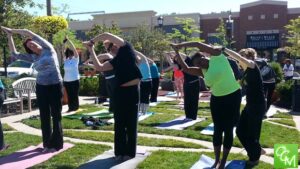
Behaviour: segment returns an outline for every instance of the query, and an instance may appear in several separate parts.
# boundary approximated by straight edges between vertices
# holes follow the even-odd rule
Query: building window
[[[251,15],[249,15],[248,18],[248,20],[253,20],[253,16]]]
[[[278,19],[279,17],[279,16],[276,12],[273,17],[275,18],[273,19]]]
[[[263,21],[266,17],[263,13],[261,16],[260,14],[260,17]]]

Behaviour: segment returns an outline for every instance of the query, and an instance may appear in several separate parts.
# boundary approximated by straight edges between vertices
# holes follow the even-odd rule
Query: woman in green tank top
[[[215,162],[212,168],[224,169],[225,167],[226,161],[233,143],[233,129],[237,123],[239,118],[240,110],[241,96],[240,85],[236,80],[232,69],[227,58],[223,53],[221,47],[216,47],[212,46],[199,42],[187,42],[179,44],[171,44],[171,45],[177,54],[176,60],[181,66],[184,72],[193,75],[198,76],[202,76],[204,79],[206,84],[210,89],[212,94],[210,102],[211,113],[214,124],[214,128],[213,141],[215,156]],[[197,47],[201,51],[195,54],[196,59],[194,59],[194,63],[195,67],[190,67],[186,65],[182,58],[178,54],[178,50],[183,47]],[[224,132],[223,151],[223,156],[220,161],[220,155],[223,137]],[[204,57],[204,53],[210,55],[210,58],[205,56]]]

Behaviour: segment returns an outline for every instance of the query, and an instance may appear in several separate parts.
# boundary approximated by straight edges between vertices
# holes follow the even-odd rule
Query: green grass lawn
[[[291,119],[273,119],[275,120],[270,120],[268,121],[274,122],[285,125],[295,127],[296,126],[295,122]]]
[[[260,139],[260,142],[263,147],[273,148],[274,146],[274,144],[300,144],[300,136],[299,132],[295,129],[292,129],[276,125],[268,123],[269,122],[264,122],[263,124],[262,131]]]
[[[101,154],[105,151],[106,151],[112,148],[107,146],[102,145],[88,144],[82,144],[76,143],[75,146],[57,155],[45,162],[40,164],[30,168],[33,169],[75,169],[79,167],[81,165],[87,162],[94,157]]]
[[[2,130],[5,131],[13,131],[14,129],[7,124],[2,124]]]
[[[42,142],[42,138],[38,136],[25,134],[18,132],[14,132],[16,133],[5,133],[4,135],[4,139],[5,143],[10,145],[10,147],[6,150],[2,152],[0,152],[0,156],[8,155],[9,154],[18,150],[20,150],[26,148],[31,145],[37,145]]]
[[[98,155],[103,153],[105,151],[111,149],[110,147],[101,145],[87,144],[77,144],[76,142],[75,146],[55,156],[49,160],[33,167],[31,168],[38,169],[46,168],[49,169],[73,169],[77,168],[82,164],[88,161],[92,158]],[[38,136],[21,133],[20,132],[17,132],[13,133],[5,133],[4,135],[5,143],[10,145],[10,147],[6,150],[2,152],[0,152],[0,157],[7,155],[8,155],[14,152],[28,147],[32,145],[37,145],[41,143],[42,142],[42,138]]]
[[[138,123],[138,132],[143,133],[157,134],[190,138],[201,140],[212,141],[212,137],[210,136],[200,134],[200,131],[212,123],[212,119],[208,116],[207,120],[197,123],[193,126],[181,131],[173,130],[165,130],[153,128],[161,123],[172,120],[182,115],[184,115],[184,111],[178,111],[168,110],[168,108],[173,108],[171,107],[177,103],[175,102],[164,102],[155,107],[151,108],[153,110],[161,110],[149,118],[148,118]],[[296,130],[290,129],[280,126],[268,123],[263,123],[261,137],[261,142],[263,147],[272,148],[274,144],[279,143],[300,143],[300,133]],[[80,120],[74,120],[63,118],[63,129],[91,129],[90,127],[86,127]],[[34,120],[29,120],[27,119],[22,121],[28,125],[36,128],[40,128],[40,122],[38,119]],[[99,110],[101,108],[90,105],[86,106],[85,104],[85,112],[91,112]],[[280,113],[275,117],[285,118],[283,121],[287,122],[291,117],[289,114],[284,113]],[[208,103],[200,103],[199,109],[206,111],[210,108]],[[113,125],[99,127],[100,130],[114,130]],[[234,140],[233,145],[237,147],[242,147],[237,137]],[[93,108],[93,111],[90,111],[90,108]],[[243,108],[243,105],[240,107]]]
[[[271,117],[275,118],[279,118],[292,119],[292,116],[290,114],[281,112],[279,112]]]
[[[184,152],[179,152],[161,151],[157,151],[155,152],[154,152],[146,159],[141,163],[139,164],[137,168],[142,169],[154,169],[152,168],[159,169],[171,169],[169,168],[176,169],[189,169],[195,162],[199,160],[201,154],[204,154],[208,156],[213,157],[213,153],[204,153]],[[247,160],[247,157],[239,154],[233,154],[231,153],[228,158],[228,160],[234,160],[232,159],[239,160]],[[269,164],[262,162],[261,161],[259,165],[254,168],[257,169],[269,169],[273,168],[273,166]],[[246,167],[246,169],[249,169],[249,167]]]
[[[190,143],[182,141],[179,141],[171,139],[161,139],[142,137],[138,137],[138,145],[150,146],[161,147],[166,147],[185,148],[204,148],[204,147],[198,144]],[[110,142],[114,142],[114,135],[113,133],[109,133],[89,132],[67,131],[65,131],[64,134],[65,136],[75,138],[91,140],[95,141]]]

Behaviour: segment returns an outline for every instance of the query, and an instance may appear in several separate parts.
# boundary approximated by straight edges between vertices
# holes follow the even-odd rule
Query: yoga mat
[[[138,164],[140,163],[147,158],[150,154],[151,153],[142,150],[142,153],[138,148],[136,154],[135,158],[125,161],[120,160],[118,161],[114,159],[115,155],[114,156],[114,151],[112,150],[107,151],[102,154],[95,157],[88,162],[80,166],[79,169],[130,169],[137,168]]]
[[[109,106],[109,102],[103,102],[102,105],[105,106]]]
[[[155,114],[153,113],[155,112],[147,112],[145,115],[139,116],[138,121],[140,121],[144,120],[149,117]],[[113,118],[107,121],[109,123],[115,123],[114,119]]]
[[[210,101],[211,93],[209,92],[200,92],[199,97],[200,101]]]
[[[64,116],[65,118],[74,119],[81,119],[83,117],[91,117],[95,118],[108,119],[113,117],[113,114],[111,113],[97,113],[99,114],[90,115],[80,114],[76,114],[65,116]]]
[[[158,105],[160,103],[158,102],[153,102],[149,104],[150,107],[154,107]]]
[[[211,169],[210,167],[214,164],[215,160],[205,155],[201,155],[200,159],[190,168],[193,169]],[[235,160],[231,161],[228,161],[226,164],[226,169],[244,169],[246,165],[246,162],[241,160]]]
[[[202,121],[206,119],[202,118],[198,118],[195,120],[185,120],[185,116],[182,116],[180,117],[168,122],[160,124],[159,126],[156,126],[156,128],[161,129],[167,129],[182,130],[197,123]]]
[[[158,96],[163,96],[167,95],[170,91],[159,90],[158,92]]]
[[[88,113],[84,113],[84,115],[89,115],[89,116],[93,115],[97,115],[103,113],[108,113],[110,112],[106,109],[102,109],[102,110],[94,112]]]
[[[158,102],[167,102],[174,101],[177,99],[173,98],[167,97],[162,96],[161,98],[160,95],[157,99]]]
[[[213,123],[209,124],[205,129],[203,129],[200,133],[204,135],[213,135],[214,131],[214,124]],[[233,135],[235,138],[236,134],[236,127],[234,127],[233,131]]]
[[[0,169],[25,169],[41,163],[62,152],[74,146],[73,144],[68,143],[64,143],[64,148],[58,151],[54,152],[43,153],[42,151],[43,149],[41,144],[37,146],[30,146],[22,150],[13,153],[7,156],[3,157],[0,158]]]

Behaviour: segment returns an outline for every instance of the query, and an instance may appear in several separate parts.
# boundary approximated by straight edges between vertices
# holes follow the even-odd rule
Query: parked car
[[[10,78],[15,78],[23,74],[25,74],[29,76],[34,76],[34,78],[37,74],[37,72],[33,67],[33,63],[27,61],[21,60],[16,60],[7,66],[7,76]],[[5,75],[5,71],[4,67],[0,67],[0,76],[4,76]]]

